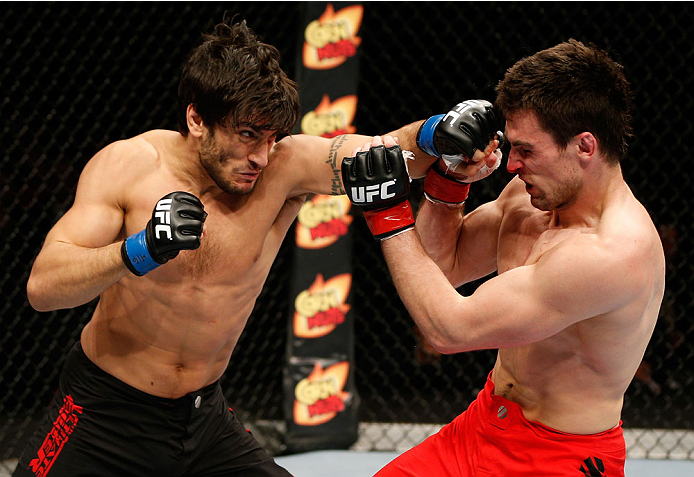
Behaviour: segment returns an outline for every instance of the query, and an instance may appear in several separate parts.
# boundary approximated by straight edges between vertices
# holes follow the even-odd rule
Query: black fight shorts
[[[78,342],[68,354],[60,379],[59,392],[37,431],[32,435],[13,476],[90,477],[160,476],[165,477],[190,476],[279,476],[286,477],[291,475],[277,464],[244,427],[229,407],[218,382],[177,399],[166,399],[153,396],[131,387],[100,369],[87,358]]]

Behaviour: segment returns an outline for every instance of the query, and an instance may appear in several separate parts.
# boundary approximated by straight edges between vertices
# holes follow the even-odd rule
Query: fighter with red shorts
[[[496,476],[623,476],[626,452],[621,423],[615,428],[595,434],[583,435],[571,434],[556,430],[537,422],[527,420],[518,404],[494,393],[494,385],[490,374],[484,388],[466,410],[438,432],[397,458],[377,473],[377,477],[401,476],[441,477]]]

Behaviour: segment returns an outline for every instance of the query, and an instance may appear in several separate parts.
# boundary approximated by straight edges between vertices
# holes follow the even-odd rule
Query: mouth
[[[260,172],[261,171],[257,171],[253,172],[247,172],[241,173],[239,174],[241,178],[249,182],[252,182],[258,179]]]
[[[531,193],[529,192],[533,189],[534,185],[528,182],[524,179],[519,177],[525,184],[525,188],[528,193]]]

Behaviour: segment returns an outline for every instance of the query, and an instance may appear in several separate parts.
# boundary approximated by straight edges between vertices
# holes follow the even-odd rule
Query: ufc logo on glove
[[[155,217],[160,222],[155,227],[155,238],[161,238],[160,232],[164,232],[169,240],[173,240],[172,232],[170,225],[171,221],[170,214],[172,199],[162,199],[157,204],[155,210]]]
[[[180,250],[196,250],[200,245],[200,238],[207,215],[201,202],[196,196],[184,191],[177,191],[166,195],[157,202],[150,220],[144,229],[130,236],[122,242],[121,255],[127,268],[136,276],[142,276],[177,256]]]
[[[372,203],[376,197],[379,200],[384,200],[395,196],[395,192],[388,192],[388,187],[396,185],[396,179],[395,179],[384,182],[385,183],[358,187],[351,187],[351,192],[350,196],[354,203]]]
[[[361,206],[368,226],[376,239],[382,240],[406,231],[414,226],[414,219],[408,197],[410,189],[410,181],[403,153],[399,146],[385,147],[381,145],[372,147],[367,151],[358,152],[355,157],[344,157],[341,170],[344,187],[351,202]]]

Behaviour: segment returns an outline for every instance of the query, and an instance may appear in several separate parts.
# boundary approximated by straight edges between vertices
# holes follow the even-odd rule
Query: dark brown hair
[[[186,111],[189,104],[193,105],[205,124],[212,129],[217,125],[224,127],[236,128],[242,125],[251,125],[266,130],[276,130],[281,134],[288,134],[298,119],[300,110],[296,83],[287,77],[279,65],[280,55],[276,48],[260,41],[252,30],[243,21],[232,25],[221,23],[215,26],[212,33],[204,35],[204,42],[195,48],[184,65],[178,89],[178,115],[179,131],[186,136],[188,132]]]
[[[498,94],[495,105],[503,115],[528,109],[536,114],[542,127],[551,134],[557,144],[565,148],[573,137],[582,132],[590,132],[596,137],[600,149],[609,163],[618,164],[627,154],[627,139],[632,136],[631,121],[632,97],[629,84],[624,75],[622,66],[610,58],[608,54],[592,44],[587,45],[572,39],[556,46],[522,59],[508,69],[503,79],[495,88]]]

